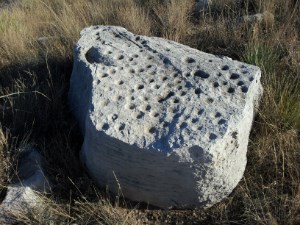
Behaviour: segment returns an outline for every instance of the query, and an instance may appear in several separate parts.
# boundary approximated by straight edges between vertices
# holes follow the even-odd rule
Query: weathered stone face
[[[180,44],[160,38],[135,35],[120,27],[99,26],[85,28],[75,49],[74,65],[69,96],[71,108],[79,122],[84,135],[84,143],[82,147],[82,160],[91,176],[102,186],[107,185],[111,191],[118,192],[119,186],[125,197],[133,200],[146,202],[161,207],[193,207],[198,206],[207,207],[219,201],[230,193],[242,177],[246,163],[246,155],[249,133],[251,128],[255,106],[262,92],[259,68],[223,57],[207,54]]]

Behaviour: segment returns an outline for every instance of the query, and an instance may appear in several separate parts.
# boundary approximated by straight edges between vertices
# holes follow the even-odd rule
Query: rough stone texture
[[[33,148],[27,148],[22,154],[19,162],[18,173],[15,180],[12,184],[8,186],[7,193],[5,197],[0,206],[0,224],[14,224],[18,215],[24,216],[30,213],[35,213],[41,210],[45,207],[36,193],[37,192],[45,192],[50,190],[50,185],[46,178],[42,168],[43,164],[43,160],[41,156],[38,151]]]
[[[81,126],[84,136],[84,141],[81,153],[82,160],[90,175],[102,186],[107,185],[111,191],[117,193],[121,189],[123,195],[129,199],[146,202],[163,208],[174,207],[193,207],[197,206],[208,207],[230,194],[243,175],[246,163],[246,156],[249,134],[252,124],[255,106],[262,92],[260,81],[261,72],[258,67],[232,60],[226,57],[211,55],[165,39],[135,35],[120,27],[96,26],[84,29],[74,51],[74,64],[69,95],[70,106]]]

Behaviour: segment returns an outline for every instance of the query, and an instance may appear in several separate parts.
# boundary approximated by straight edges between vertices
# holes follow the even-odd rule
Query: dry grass
[[[5,186],[9,180],[19,148],[28,143],[34,143],[39,147],[47,160],[49,175],[54,186],[52,196],[41,197],[48,208],[37,215],[19,215],[20,222],[31,224],[96,224],[141,224],[140,219],[146,223],[167,224],[299,224],[300,190],[300,49],[300,0],[295,0],[245,0],[240,4],[235,1],[217,1],[205,12],[198,14],[192,11],[193,0],[142,0],[92,0],[88,1],[72,0],[21,0],[15,6],[0,10],[0,164],[0,186]],[[72,118],[67,106],[67,95],[72,63],[72,47],[79,37],[79,33],[84,27],[98,24],[123,26],[136,33],[159,36],[184,43],[207,52],[226,55],[261,67],[264,92],[259,111],[254,123],[248,154],[248,163],[244,178],[233,193],[226,199],[208,210],[178,211],[144,210],[140,206],[137,214],[129,207],[124,206],[114,199],[108,200],[106,192],[97,189],[81,170],[78,155],[82,141],[77,124]],[[265,11],[275,14],[274,23],[267,19],[265,23],[260,24],[256,23],[246,24],[237,22],[240,16]]]

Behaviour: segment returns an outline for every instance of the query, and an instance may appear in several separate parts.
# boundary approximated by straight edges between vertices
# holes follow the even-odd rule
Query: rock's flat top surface
[[[233,121],[241,115],[247,94],[258,70],[257,67],[231,60],[225,57],[220,57],[200,52],[177,43],[158,38],[151,38],[136,36],[127,32],[122,28],[108,28],[104,27],[96,30],[92,28],[84,30],[79,45],[86,49],[81,51],[86,52],[85,59],[95,67],[95,77],[93,85],[94,96],[92,104],[93,108],[91,115],[92,120],[97,124],[96,128],[128,144],[135,144],[141,148],[169,153],[179,150],[184,147],[191,147],[195,145],[206,146],[224,137],[228,127],[228,123]]]
[[[245,169],[247,147],[255,106],[262,92],[259,68],[227,58],[208,54],[177,43],[160,38],[135,35],[120,27],[98,26],[84,29],[75,50],[74,65],[69,95],[71,107],[80,124],[85,137],[82,149],[82,160],[93,178],[101,185],[107,185],[116,193],[118,188],[117,179],[125,196],[134,200],[147,202],[161,207],[206,206],[212,205],[229,194],[241,178]]]

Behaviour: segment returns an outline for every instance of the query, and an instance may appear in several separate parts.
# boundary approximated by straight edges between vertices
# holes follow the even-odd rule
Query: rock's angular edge
[[[120,186],[123,195],[129,199],[146,202],[164,208],[172,207],[189,208],[197,206],[208,207],[230,194],[243,175],[246,164],[246,155],[249,135],[253,119],[255,105],[263,92],[260,82],[261,73],[259,68],[224,57],[211,55],[165,39],[135,35],[121,27],[105,26],[97,26],[84,29],[74,51],[74,64],[70,87],[69,98],[71,108],[78,120],[84,135],[84,142],[82,148],[82,161],[93,178],[102,186],[107,185],[111,191],[117,193]]]

